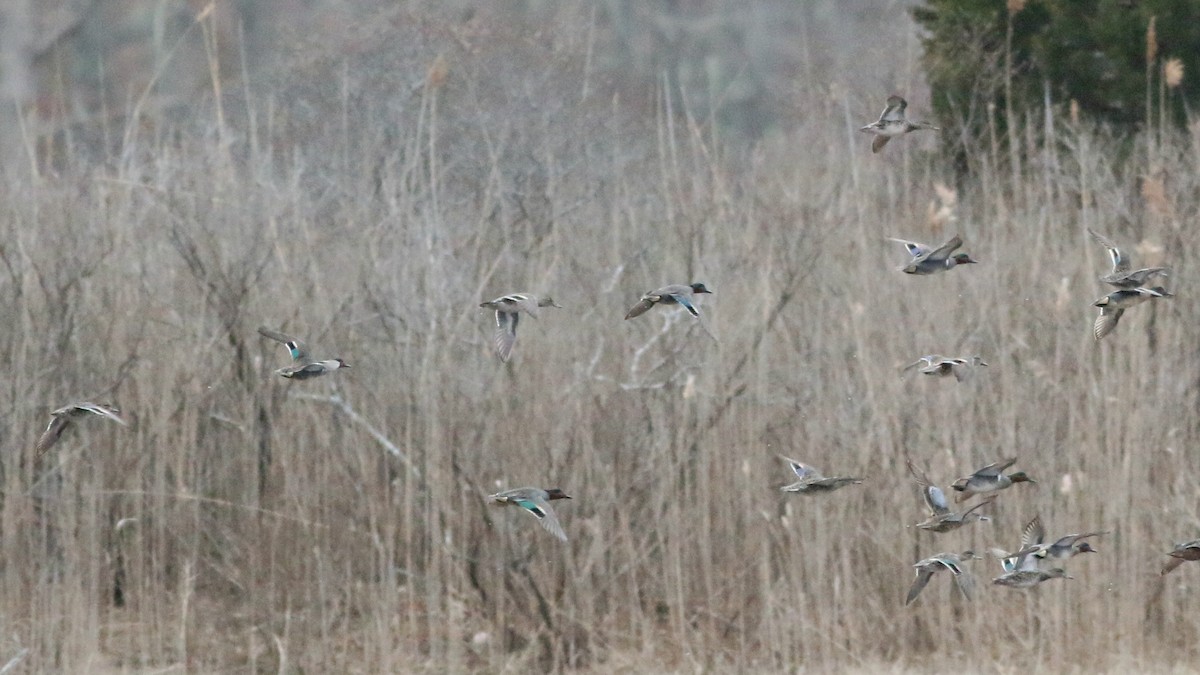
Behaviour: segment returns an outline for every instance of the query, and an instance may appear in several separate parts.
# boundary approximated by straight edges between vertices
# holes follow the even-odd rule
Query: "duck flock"
[[[1014,457],[992,463],[950,484],[958,505],[982,494],[981,501],[960,511],[948,504],[946,493],[909,459],[907,465],[929,510],[929,517],[914,527],[942,534],[990,517],[979,512],[993,503],[998,493],[1020,482],[1037,482],[1023,471],[1007,472],[1018,460]],[[986,552],[1000,562],[1002,573],[992,580],[995,585],[1025,590],[1055,578],[1071,578],[1062,567],[1052,566],[1082,553],[1096,552],[1086,539],[1106,534],[1101,531],[1064,535],[1049,542],[1040,517],[1036,516],[1023,528],[1019,548],[1012,552],[995,547]],[[1163,286],[1148,286],[1153,279],[1170,275],[1163,266],[1134,270],[1128,257],[1110,239],[1089,229],[1089,234],[1108,250],[1113,270],[1099,279],[1117,289],[1094,302],[1099,311],[1092,330],[1097,341],[1112,333],[1126,310],[1145,301],[1172,296]],[[497,355],[503,362],[510,358],[516,338],[516,328],[521,312],[536,317],[538,308],[557,305],[549,298],[518,292],[479,305],[495,311],[495,342]],[[904,245],[911,258],[899,270],[911,275],[933,275],[978,262],[960,250],[965,242],[957,235],[936,248],[919,242],[889,238]],[[563,541],[568,540],[549,502],[570,497],[559,488],[520,487],[489,496],[493,504],[517,506],[537,518],[543,527]],[[904,603],[912,603],[937,572],[949,572],[964,595],[971,598],[975,580],[963,563],[981,557],[972,551],[938,553],[915,563],[916,576]],[[906,100],[893,94],[879,120],[860,129],[873,134],[872,152],[879,152],[892,137],[923,129],[938,130],[926,122],[910,122],[905,118]],[[844,476],[827,477],[812,465],[783,456],[798,480],[781,488],[785,492],[820,496],[863,482],[864,478]],[[626,319],[637,317],[658,305],[679,305],[700,320],[695,296],[712,292],[702,283],[669,285],[646,294],[627,312]],[[926,354],[902,369],[939,377],[953,376],[961,382],[976,368],[989,365],[978,356],[952,357]],[[1176,544],[1161,572],[1167,574],[1185,561],[1200,560],[1200,540]]]
[[[948,485],[958,495],[952,508],[944,490],[929,480],[924,470],[907,458],[907,467],[919,488],[930,516],[913,527],[936,533],[947,533],[990,517],[978,511],[992,505],[999,493],[1021,482],[1037,482],[1023,471],[1007,472],[1018,460],[1014,457],[992,463]],[[1059,564],[1081,553],[1097,552],[1086,540],[1106,534],[1102,531],[1063,535],[1051,541],[1039,516],[1035,516],[1022,530],[1019,547],[1014,551],[991,547],[986,553],[1000,562],[1002,573],[992,580],[995,585],[1027,590],[1055,578],[1072,579]],[[1090,236],[1107,249],[1113,269],[1098,279],[1118,289],[1093,302],[1100,310],[1092,328],[1095,339],[1100,341],[1115,329],[1126,310],[1144,302],[1173,296],[1162,286],[1149,284],[1171,272],[1162,266],[1134,270],[1129,259],[1112,240],[1089,229]],[[509,361],[516,342],[518,322],[523,314],[536,318],[541,307],[561,307],[549,297],[516,292],[479,304],[495,312],[494,349],[501,362]],[[521,487],[489,495],[487,500],[496,506],[515,506],[536,518],[543,528],[565,543],[567,536],[549,502],[572,498],[559,488]],[[971,599],[976,582],[964,563],[981,558],[974,550],[938,553],[914,563],[916,575],[904,603],[913,603],[935,574],[947,571],[965,597]],[[899,270],[912,275],[933,275],[978,262],[959,250],[965,242],[957,235],[935,248],[912,240],[890,239],[904,245],[911,259]],[[73,424],[87,418],[104,419],[125,427],[130,423],[115,406],[79,401],[52,411],[50,423],[35,444],[35,453],[40,459]],[[263,326],[258,333],[287,347],[292,363],[274,372],[290,380],[307,380],[351,368],[342,358],[315,359],[301,340]],[[624,318],[633,319],[651,310],[656,305],[678,305],[702,323],[696,296],[713,293],[702,283],[668,285],[642,295]],[[927,122],[910,122],[904,114],[908,103],[900,96],[892,95],[878,120],[859,129],[873,134],[872,151],[878,153],[892,138],[917,130],[938,130]],[[813,466],[783,456],[798,480],[781,488],[782,492],[822,496],[863,482],[863,478],[842,476],[826,477]],[[960,357],[925,355],[903,368],[936,377],[953,376],[961,382],[976,368],[989,365],[978,356]],[[1165,575],[1187,561],[1200,561],[1200,539],[1175,544],[1160,572]],[[957,506],[977,496],[983,497],[972,506]]]

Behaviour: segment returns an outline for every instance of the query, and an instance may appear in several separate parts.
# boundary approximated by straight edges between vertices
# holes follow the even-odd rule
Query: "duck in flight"
[[[1002,473],[1016,462],[1018,458],[1014,457],[1006,460],[987,465],[968,476],[960,478],[949,487],[960,493],[956,501],[962,502],[974,495],[988,493],[1006,489],[1016,483],[1023,482],[1037,483],[1022,470],[1008,475]]]
[[[921,357],[916,361],[904,367],[902,372],[919,367],[919,373],[940,377],[945,377],[953,374],[958,381],[963,381],[967,376],[971,368],[989,365],[976,355],[969,358],[943,357],[939,355],[928,355]]]
[[[529,513],[538,519],[543,528],[562,541],[567,542],[567,536],[559,523],[553,510],[549,505],[549,501],[560,499],[572,499],[559,488],[544,489],[532,487],[526,487],[507,490],[488,496],[490,502],[498,506],[515,506]]]
[[[316,360],[311,358],[307,348],[303,342],[296,338],[261,326],[258,330],[260,335],[284,344],[287,348],[293,360],[293,366],[281,368],[275,371],[280,376],[290,379],[303,380],[321,376],[343,368],[351,368],[342,358],[334,358],[326,360]]]
[[[888,239],[904,245],[911,258],[900,270],[908,274],[921,275],[928,275],[950,270],[959,265],[978,263],[966,253],[953,253],[963,246],[962,238],[957,235],[936,248],[918,242],[895,238]]]
[[[56,444],[63,434],[72,424],[90,416],[108,420],[127,427],[129,423],[120,415],[120,411],[113,406],[88,402],[77,402],[65,406],[51,412],[52,418],[47,427],[38,440],[35,446],[36,455],[39,457]]]
[[[954,553],[941,553],[917,562],[913,566],[916,571],[916,577],[906,597],[905,605],[912,603],[925,587],[936,572],[946,571],[952,573],[958,588],[967,599],[971,600],[974,587],[974,580],[972,576],[963,566],[963,562],[979,558],[970,549],[960,554]]]
[[[694,317],[699,318],[699,313],[693,304],[694,296],[698,294],[712,294],[703,283],[693,283],[688,285],[679,284],[666,286],[645,294],[641,298],[629,311],[625,317],[626,320],[642,315],[657,304],[668,305],[678,304],[682,306]]]
[[[1193,541],[1175,544],[1173,550],[1167,554],[1170,558],[1161,571],[1161,575],[1166,575],[1184,563],[1184,562],[1200,560],[1200,540],[1193,540]]]
[[[1095,301],[1094,306],[1100,307],[1100,313],[1094,322],[1093,331],[1095,340],[1100,340],[1113,331],[1126,310],[1136,305],[1151,299],[1173,297],[1173,294],[1167,291],[1161,286],[1150,288],[1141,287],[1117,290]]]
[[[513,293],[480,304],[481,308],[494,310],[496,326],[494,333],[494,342],[496,353],[503,363],[508,361],[515,343],[517,326],[522,312],[537,319],[539,307],[552,307],[561,308],[550,296],[541,297],[526,293]]]
[[[941,130],[928,122],[912,122],[907,119],[905,113],[907,103],[904,98],[897,95],[890,95],[887,100],[887,105],[877,121],[860,128],[861,132],[871,133],[875,135],[872,144],[872,153],[878,153],[894,137],[918,130]]]
[[[980,508],[992,504],[992,499],[984,500],[964,512],[959,513],[951,509],[941,488],[931,483],[924,472],[918,469],[909,458],[907,462],[909,471],[921,488],[923,500],[930,511],[930,517],[914,526],[918,528],[938,533],[949,532],[976,521],[990,521],[991,517],[973,512]]]
[[[1113,241],[1089,228],[1088,232],[1091,237],[1106,248],[1112,263],[1112,271],[1098,278],[1102,281],[1121,289],[1132,289],[1144,286],[1150,279],[1156,276],[1169,276],[1170,268],[1160,267],[1144,268],[1133,271],[1130,259],[1119,249]]]
[[[780,458],[788,463],[799,480],[793,483],[780,488],[783,491],[804,494],[819,494],[831,492],[848,485],[861,483],[863,479],[852,477],[826,477],[813,467],[802,462],[781,456]]]

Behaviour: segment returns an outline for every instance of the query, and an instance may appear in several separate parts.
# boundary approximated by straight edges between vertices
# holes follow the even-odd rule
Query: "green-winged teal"
[[[978,509],[989,506],[993,503],[995,499],[986,499],[961,513],[950,511],[944,514],[931,516],[925,520],[915,525],[917,528],[937,533],[943,533],[951,531],[968,524],[978,521],[983,522],[992,520],[989,516],[973,513]]]
[[[904,245],[912,258],[900,270],[908,274],[921,275],[928,275],[950,270],[959,265],[978,263],[966,253],[952,253],[963,245],[962,237],[956,236],[936,248],[918,242],[895,238],[888,238]]]
[[[1023,482],[1037,483],[1022,471],[1006,475],[1002,472],[1017,461],[1015,457],[988,465],[976,471],[970,475],[956,480],[950,487],[960,493],[956,501],[961,502],[974,495],[987,493],[1005,489],[1016,483]]]
[[[979,558],[970,549],[960,554],[952,553],[942,553],[919,561],[913,565],[916,571],[916,577],[906,597],[905,605],[910,604],[921,592],[935,573],[942,571],[948,571],[952,573],[958,587],[965,597],[970,601],[974,585],[974,577],[961,566],[965,561]]]
[[[939,130],[939,128],[927,122],[911,122],[907,120],[905,113],[907,102],[901,97],[897,95],[890,95],[887,100],[887,105],[877,121],[860,128],[860,132],[867,132],[875,135],[872,144],[872,152],[877,153],[894,137],[918,130]]]
[[[311,358],[305,344],[296,338],[261,326],[258,331],[262,336],[284,344],[287,348],[293,360],[293,366],[276,369],[276,374],[289,379],[303,380],[317,377],[342,368],[350,368],[350,365],[340,358],[336,358],[325,360],[315,360]]]
[[[501,506],[516,506],[529,513],[538,519],[544,529],[563,541],[567,541],[567,537],[560,525],[553,510],[549,505],[549,501],[560,499],[572,499],[559,488],[544,489],[532,487],[526,487],[507,490],[488,496],[492,503]]]
[[[51,412],[52,418],[45,430],[39,438],[35,446],[36,455],[40,457],[53,446],[72,423],[93,415],[103,419],[107,419],[123,426],[128,426],[128,422],[120,415],[119,409],[109,405],[90,402],[80,402],[67,405]]]
[[[562,308],[548,296],[543,297],[525,293],[515,293],[500,297],[494,300],[481,303],[479,307],[494,310],[496,326],[494,333],[495,350],[501,361],[508,361],[515,343],[517,326],[522,312],[536,319],[538,315],[538,309],[542,307]]]
[[[1104,535],[1106,531],[1098,531],[1076,534],[1070,534],[1063,536],[1051,543],[1042,543],[1044,536],[1044,529],[1039,531],[1039,540],[1032,545],[1028,552],[1039,559],[1066,560],[1082,553],[1094,553],[1098,552],[1088,542],[1080,540],[1087,538]],[[1040,529],[1041,525],[1040,519],[1035,519]]]
[[[1020,569],[1006,573],[993,579],[993,584],[1014,588],[1028,589],[1048,580],[1057,578],[1072,579],[1061,567],[1048,570],[1032,569]]]
[[[682,306],[694,317],[699,317],[699,314],[693,303],[694,295],[699,294],[712,294],[703,283],[693,283],[689,285],[669,285],[643,295],[637,304],[632,307],[625,317],[626,320],[639,316],[649,310],[656,304],[661,304],[665,305],[678,304]]]
[[[914,526],[918,528],[938,533],[944,533],[957,529],[962,526],[977,521],[991,521],[990,517],[974,513],[977,509],[991,504],[993,500],[989,499],[983,501],[962,513],[957,513],[949,507],[944,492],[937,486],[932,484],[923,472],[918,469],[910,458],[907,463],[910,472],[921,488],[922,496],[930,511],[930,517]]]
[[[1093,305],[1100,308],[1100,313],[1094,324],[1094,336],[1096,340],[1100,340],[1110,333],[1117,325],[1125,310],[1143,302],[1155,298],[1174,297],[1171,293],[1167,292],[1162,286],[1150,288],[1137,288],[1117,290],[1097,300]]]
[[[1173,550],[1167,554],[1170,558],[1161,571],[1161,575],[1166,575],[1185,562],[1200,560],[1200,540],[1194,540],[1188,542],[1175,544]]]
[[[1112,262],[1112,271],[1108,274],[1098,278],[1102,281],[1119,288],[1130,289],[1144,286],[1147,281],[1156,276],[1169,276],[1170,268],[1158,267],[1132,270],[1131,262],[1116,245],[1113,241],[1089,228],[1088,232],[1092,238],[1106,247]]]
[[[780,488],[783,491],[804,494],[818,494],[831,492],[847,485],[861,483],[863,479],[851,477],[826,477],[810,465],[780,455],[781,459],[789,463],[790,467],[799,479],[798,481]]]
[[[939,355],[927,355],[921,357],[916,361],[905,366],[901,371],[904,372],[919,367],[918,372],[927,375],[942,377],[953,375],[960,382],[966,378],[972,369],[981,366],[989,366],[978,355],[969,358],[951,357],[943,357]]]

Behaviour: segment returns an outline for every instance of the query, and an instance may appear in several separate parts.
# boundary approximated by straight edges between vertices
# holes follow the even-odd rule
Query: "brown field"
[[[1069,119],[1064,105],[1022,116],[1013,153],[994,137],[967,144],[970,173],[957,178],[930,131],[897,140],[876,156],[856,127],[874,120],[890,87],[908,92],[914,118],[928,112],[909,23],[876,20],[889,31],[863,50],[870,65],[887,61],[887,44],[906,54],[895,72],[855,77],[851,46],[830,53],[821,12],[811,12],[796,64],[761,103],[774,121],[752,132],[730,131],[704,110],[730,91],[675,87],[613,64],[616,45],[653,60],[582,2],[512,21],[484,15],[464,23],[436,10],[381,10],[326,29],[354,44],[333,49],[328,33],[292,37],[292,51],[243,80],[238,66],[211,63],[208,92],[187,111],[155,117],[117,96],[119,113],[82,121],[24,119],[0,185],[0,353],[4,360],[0,522],[0,666],[19,656],[11,672],[843,672],[1193,671],[1200,655],[1200,564],[1158,576],[1173,541],[1199,538],[1200,315],[1189,288],[1200,253],[1200,130],[1150,129],[1131,139]],[[1097,553],[1067,561],[1072,578],[1025,592],[992,587],[995,561],[974,561],[980,592],[965,603],[939,574],[912,607],[903,605],[914,561],[941,551],[1016,546],[1022,524],[1038,513],[1053,535],[1103,528]],[[1001,493],[988,522],[939,536],[913,529],[925,510],[903,464],[907,452],[941,484],[1008,455],[1039,481]],[[1139,265],[1170,264],[1175,298],[1134,307],[1102,343],[1091,336],[1107,258],[1086,227],[1124,243]],[[478,302],[518,290],[551,293],[563,307],[523,321],[511,364],[491,354],[491,317]],[[132,429],[86,423],[36,463],[32,446],[54,407],[85,398],[115,402],[137,420]],[[575,499],[554,504],[571,541],[564,546],[520,512],[486,507],[485,494],[524,484],[564,488]],[[980,264],[925,278],[898,273],[904,254],[888,235],[938,242],[958,232]],[[289,331],[353,369],[304,383],[274,377],[287,353],[255,332],[261,324]],[[649,288],[697,280],[714,290],[700,308],[715,340],[681,310],[659,308],[626,323],[623,313]],[[820,498],[778,492],[791,477],[777,453],[867,481]],[[991,365],[966,382],[900,374],[899,367],[929,352],[982,355]]]

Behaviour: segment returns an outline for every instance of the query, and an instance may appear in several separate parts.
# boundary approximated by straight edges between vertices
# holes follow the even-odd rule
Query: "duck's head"
[[[928,122],[920,121],[918,122],[913,122],[912,126],[914,130],[929,130],[940,131],[940,128]]]
[[[1088,542],[1080,542],[1076,547],[1076,553],[1097,553],[1098,551],[1091,546]]]
[[[1008,478],[1014,483],[1025,482],[1036,483],[1036,481],[1030,477],[1023,471],[1019,471],[1008,475]]]
[[[978,262],[970,257],[967,253],[956,253],[952,258],[955,262],[956,265],[967,264],[974,264]]]
[[[1052,578],[1060,577],[1066,579],[1070,579],[1074,578],[1067,574],[1063,568],[1055,568],[1048,570],[1047,574]]]
[[[690,286],[693,292],[698,294],[703,293],[708,294],[712,294],[712,292],[706,288],[705,284],[701,283],[691,283]]]
[[[571,499],[571,497],[558,488],[550,488],[546,490],[548,500],[565,499]]]
[[[562,308],[562,306],[557,304],[550,296],[546,296],[539,299],[538,304],[539,307],[551,307]]]
[[[339,364],[338,368],[349,368],[352,366],[340,358],[333,359]]]
[[[1104,307],[1109,305],[1110,301],[1110,296],[1107,295],[1094,302],[1094,306],[1099,307]]]

